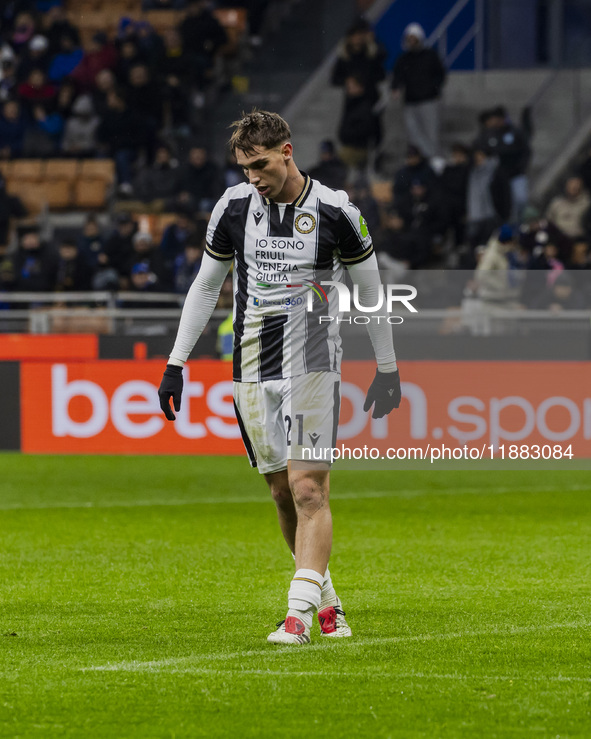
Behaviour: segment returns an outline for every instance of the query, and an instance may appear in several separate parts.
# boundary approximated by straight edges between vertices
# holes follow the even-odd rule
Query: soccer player
[[[335,446],[340,402],[340,360],[342,352],[338,323],[337,287],[332,286],[325,297],[316,286],[324,279],[341,282],[345,266],[358,291],[361,306],[377,306],[382,289],[376,259],[364,219],[343,191],[334,191],[309,178],[294,164],[290,127],[277,113],[256,110],[234,123],[230,146],[249,181],[229,188],[213,209],[200,271],[188,292],[175,342],[159,390],[160,404],[168,420],[176,419],[169,402],[180,411],[183,366],[213,312],[225,276],[234,264],[234,346],[233,359],[234,399],[237,418],[251,465],[264,475],[277,508],[281,531],[294,557],[296,570],[289,589],[287,617],[267,639],[274,644],[309,644],[313,615],[317,612],[323,636],[344,637],[352,635],[327,568],[332,545],[332,521],[329,503],[329,463],[309,461],[316,447]],[[366,411],[373,407],[373,418],[382,417],[400,404],[400,385],[390,326],[386,321],[372,321],[367,325],[378,365],[364,405]],[[308,298],[311,285],[317,293],[313,301]]]

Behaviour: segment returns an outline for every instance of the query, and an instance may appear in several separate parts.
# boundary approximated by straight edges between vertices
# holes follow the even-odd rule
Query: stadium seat
[[[72,182],[66,179],[56,179],[54,180],[46,180],[39,184],[41,193],[50,209],[55,210],[62,210],[71,206],[72,196]]]
[[[0,172],[6,180],[10,175],[12,167],[12,161],[0,161]]]
[[[101,178],[88,178],[81,176],[76,182],[74,186],[74,207],[84,209],[86,208],[91,209],[104,208],[106,204],[108,189],[108,184],[106,180]]]
[[[78,176],[79,164],[78,160],[74,159],[48,159],[45,166],[44,178],[47,180],[65,180],[73,183]]]
[[[25,181],[30,182],[39,182],[43,177],[44,161],[40,159],[21,159],[13,161],[10,175],[11,179],[16,180],[21,182]]]
[[[166,10],[155,10],[151,11],[147,11],[143,13],[143,18],[147,21],[160,33],[169,29],[175,28],[181,21],[184,15],[182,11]]]
[[[98,179],[110,184],[114,181],[115,175],[115,165],[113,160],[109,159],[86,159],[81,161],[79,176],[84,179]]]

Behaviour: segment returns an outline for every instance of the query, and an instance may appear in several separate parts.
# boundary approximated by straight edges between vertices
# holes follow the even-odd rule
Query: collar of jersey
[[[300,207],[304,203],[308,196],[312,186],[312,181],[310,177],[304,172],[300,172],[305,178],[305,182],[302,190],[299,195],[291,204],[296,207]],[[262,196],[264,201],[266,205],[270,205],[272,201],[266,197]]]

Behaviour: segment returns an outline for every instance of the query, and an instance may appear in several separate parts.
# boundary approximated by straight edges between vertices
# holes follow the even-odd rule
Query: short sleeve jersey
[[[290,377],[316,371],[340,372],[341,345],[338,328],[336,290],[323,288],[319,283],[323,280],[344,281],[343,266],[364,262],[373,252],[372,240],[362,215],[344,191],[334,191],[305,175],[305,185],[299,197],[292,204],[277,204],[260,195],[254,186],[244,183],[228,189],[214,208],[208,229],[206,250],[215,260],[234,260],[234,348],[233,371],[235,381],[253,382]]]

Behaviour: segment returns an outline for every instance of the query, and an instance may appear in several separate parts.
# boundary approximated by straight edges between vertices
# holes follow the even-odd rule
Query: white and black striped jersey
[[[340,372],[341,344],[336,320],[319,320],[323,316],[338,316],[338,304],[334,295],[318,287],[321,280],[343,281],[343,266],[362,262],[373,253],[372,241],[365,222],[357,207],[350,203],[346,192],[332,190],[305,175],[305,185],[299,197],[292,204],[277,204],[260,195],[252,184],[245,183],[229,188],[214,208],[208,230],[206,251],[215,260],[234,260],[234,377],[235,381],[252,382],[290,377],[317,371]],[[309,291],[314,295],[312,311],[307,311]]]

